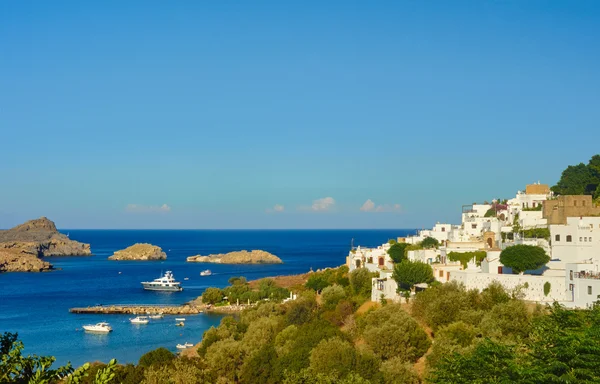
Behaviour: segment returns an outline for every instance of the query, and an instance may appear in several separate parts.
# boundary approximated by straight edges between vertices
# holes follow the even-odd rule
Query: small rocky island
[[[186,261],[190,262],[212,263],[231,264],[280,264],[284,262],[278,257],[268,252],[261,250],[255,250],[249,251],[243,250],[241,251],[236,251],[223,254],[213,254],[206,256],[202,256],[200,255],[188,257]]]
[[[166,253],[162,251],[162,248],[151,244],[145,243],[137,243],[125,249],[117,251],[111,256],[107,259],[112,260],[135,260],[140,261],[161,260],[165,260],[167,257]]]
[[[72,240],[67,236],[59,232],[53,222],[45,217],[28,221],[9,230],[0,230],[0,272],[35,272],[51,270],[53,266],[40,258],[52,256],[86,256],[91,255],[90,245]]]

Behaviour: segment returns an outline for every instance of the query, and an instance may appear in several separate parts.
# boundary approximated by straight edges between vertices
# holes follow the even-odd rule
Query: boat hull
[[[108,329],[92,328],[85,326],[83,326],[83,328],[86,332],[95,333],[102,333],[100,334],[108,333],[112,331],[112,329]]]
[[[142,283],[144,290],[159,291],[176,292],[181,291],[184,289],[180,286],[165,286],[157,285],[149,283]]]

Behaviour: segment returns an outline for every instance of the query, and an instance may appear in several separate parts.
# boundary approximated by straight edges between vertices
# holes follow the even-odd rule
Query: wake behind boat
[[[172,271],[167,271],[164,276],[154,280],[151,282],[142,282],[143,287],[145,290],[162,291],[182,291],[183,289],[180,284],[180,283],[175,280]]]

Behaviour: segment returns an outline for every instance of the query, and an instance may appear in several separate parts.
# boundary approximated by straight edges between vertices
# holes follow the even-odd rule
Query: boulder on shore
[[[251,251],[244,250],[240,251],[236,251],[223,254],[213,254],[206,256],[197,255],[188,257],[186,261],[190,262],[214,263],[231,264],[280,264],[284,262],[278,257],[268,252],[261,250],[253,250]]]
[[[0,230],[0,272],[25,271],[39,271],[52,269],[51,264],[39,259],[50,256],[86,256],[91,255],[90,245],[72,240],[67,236],[58,232],[54,223],[45,217],[28,221],[9,230]]]
[[[125,249],[117,251],[107,259],[112,260],[138,260],[142,261],[155,260],[164,260],[167,258],[166,253],[162,251],[161,247],[146,243],[137,243]]]

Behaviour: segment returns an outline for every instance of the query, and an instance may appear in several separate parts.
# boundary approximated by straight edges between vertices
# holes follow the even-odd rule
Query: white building
[[[551,241],[551,254],[553,259],[560,260],[565,263],[596,262],[600,262],[600,217],[567,217],[567,225],[557,224],[550,225]]]
[[[572,301],[573,307],[582,308],[590,307],[596,301],[600,300],[600,263],[566,263],[566,272],[565,283],[568,287],[568,299]]]
[[[364,248],[359,246],[356,248],[350,251],[347,257],[346,264],[350,271],[359,268],[367,268],[369,271],[374,272],[387,269],[392,271],[393,267],[393,263],[387,251],[389,250],[391,245],[386,243],[376,248]]]

